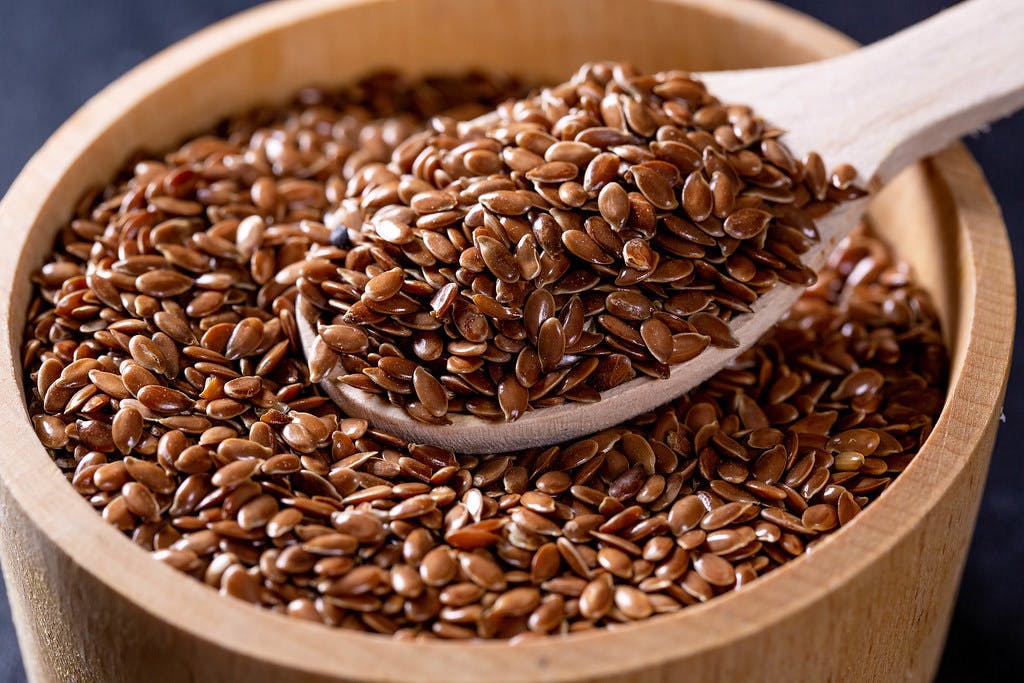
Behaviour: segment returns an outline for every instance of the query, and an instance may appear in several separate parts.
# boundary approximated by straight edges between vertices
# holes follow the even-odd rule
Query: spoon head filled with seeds
[[[784,316],[834,248],[861,221],[869,195],[907,165],[1024,105],[1024,72],[1006,65],[1024,64],[1024,12],[1011,0],[970,0],[877,44],[825,62],[782,68],[698,74],[676,71],[642,74],[623,64],[585,64],[570,80],[466,123],[442,118],[395,148],[388,164],[370,164],[353,178],[324,221],[333,229],[334,245],[312,249],[302,266],[296,319],[312,377],[349,414],[408,440],[470,453],[499,452],[544,445],[600,431],[683,394],[724,368]]]

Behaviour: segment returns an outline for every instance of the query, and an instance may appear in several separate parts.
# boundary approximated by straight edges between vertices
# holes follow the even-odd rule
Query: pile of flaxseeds
[[[707,319],[726,320],[771,281],[811,279],[799,266],[799,247],[814,237],[804,220],[857,193],[843,168],[828,178],[813,158],[796,164],[750,111],[703,102],[709,95],[679,73],[654,83],[625,69],[598,65],[577,74],[575,96],[606,118],[623,117],[618,135],[591,149],[546,139],[575,140],[588,120],[491,143],[457,124],[523,93],[516,80],[478,74],[414,81],[379,73],[337,93],[305,91],[287,108],[248,113],[164,156],[140,156],[118,181],[84,198],[37,277],[23,349],[28,409],[40,438],[75,489],[111,523],[156,558],[229,595],[296,617],[406,638],[522,638],[609,626],[673,611],[735,589],[805,552],[854,517],[911,462],[941,409],[948,364],[930,300],[884,243],[862,231],[847,240],[786,320],[760,343],[698,389],[648,415],[575,442],[511,453],[472,457],[398,439],[343,414],[312,384],[295,327],[295,300],[301,290],[329,310],[326,345],[369,390],[392,381],[396,401],[427,419],[444,419],[439,407],[501,417],[525,410],[521,390],[501,400],[501,378],[563,373],[545,392],[519,381],[530,406],[591,398],[603,385],[584,380],[659,370],[701,337],[716,343]],[[477,189],[478,211],[442,187],[463,172],[446,168],[447,153],[466,143],[457,161],[474,177],[515,162],[529,187]],[[629,87],[652,88],[678,122],[655,121],[628,101]],[[534,264],[546,295],[515,300]],[[754,233],[743,210],[769,212],[772,225]],[[668,232],[636,230],[649,205]],[[424,283],[454,282],[451,295],[415,284],[414,268]],[[466,321],[470,303],[493,334],[477,341],[480,322]],[[443,364],[482,364],[466,373],[435,369]],[[434,299],[453,316],[436,326]],[[541,116],[504,109],[508,121]],[[539,107],[562,107],[552,90]],[[668,126],[704,128],[677,136]]]
[[[684,71],[642,75],[624,64],[584,64],[569,82],[542,90],[538,96],[503,103],[493,115],[465,123],[439,118],[395,147],[388,164],[369,164],[347,181],[347,196],[325,219],[342,234],[348,250],[314,249],[300,272],[299,293],[319,312],[320,336],[308,360],[316,382],[341,364],[340,382],[382,397],[422,423],[448,424],[448,413],[467,413],[485,419],[513,421],[532,408],[600,400],[600,393],[639,376],[668,378],[671,366],[693,359],[710,346],[737,347],[727,323],[778,283],[808,285],[816,277],[800,258],[819,238],[813,221],[841,201],[863,196],[848,164],[827,175],[821,157],[812,152],[801,162],[777,139],[783,131],[769,127],[745,105],[724,105]]]

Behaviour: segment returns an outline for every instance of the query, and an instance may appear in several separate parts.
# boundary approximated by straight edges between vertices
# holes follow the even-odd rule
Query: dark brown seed
[[[856,502],[852,494],[846,492],[839,496],[837,507],[837,512],[839,524],[844,525],[848,524],[861,510],[861,506]]]
[[[135,362],[147,370],[161,374],[165,371],[167,367],[165,358],[157,345],[154,341],[143,335],[136,335],[129,341],[129,350]]]
[[[530,202],[522,195],[514,191],[504,190],[494,192],[486,193],[480,196],[479,200],[486,208],[495,213],[505,215],[519,215],[525,213],[531,206]]]
[[[733,336],[729,326],[718,317],[705,313],[697,313],[690,318],[689,322],[697,332],[709,338],[712,345],[727,348],[735,348],[739,343]]]
[[[551,293],[545,289],[537,289],[527,299],[524,308],[523,316],[526,334],[534,341],[538,338],[541,325],[555,314],[555,301]]]
[[[879,372],[871,368],[863,368],[846,376],[831,395],[833,400],[844,400],[863,395],[876,393],[884,385],[884,376]]]
[[[88,374],[90,380],[98,389],[114,399],[124,399],[131,395],[124,383],[121,377],[114,373],[106,372],[98,370],[91,370]]]
[[[192,279],[176,271],[163,269],[156,269],[147,272],[137,277],[134,284],[138,292],[157,298],[167,298],[176,296],[185,292],[192,288],[193,284]]]
[[[235,486],[251,477],[259,468],[262,463],[258,460],[252,459],[247,460],[237,460],[226,465],[217,470],[213,475],[211,481],[214,485],[229,488]]]
[[[563,161],[571,163],[577,166],[582,166],[586,164],[599,153],[598,149],[584,141],[559,141],[552,144],[545,150],[545,158],[547,162]]]
[[[805,180],[811,193],[816,199],[821,200],[825,198],[829,181],[824,163],[820,155],[816,152],[810,152],[805,158],[803,164],[805,171]]]
[[[325,591],[328,595],[341,596],[355,596],[364,595],[371,592],[387,580],[386,574],[381,568],[371,565],[363,565],[354,568],[335,582]]]
[[[635,376],[631,363],[627,357],[621,354],[611,354],[600,361],[592,376],[591,385],[600,392],[619,385]]]
[[[656,310],[650,299],[640,292],[628,290],[618,290],[609,294],[605,300],[605,306],[609,314],[628,320],[638,321],[647,319]]]
[[[482,258],[490,271],[499,279],[505,282],[512,283],[517,282],[520,278],[520,274],[517,261],[513,256],[498,240],[485,236],[480,236],[477,240]]]
[[[459,560],[462,570],[469,579],[485,590],[498,592],[505,591],[507,584],[506,577],[500,566],[492,560],[483,555],[468,553],[460,553]]]
[[[675,165],[681,173],[687,175],[701,167],[701,154],[689,145],[678,141],[669,140],[651,143],[651,151],[659,158]]]
[[[339,353],[357,354],[366,351],[368,344],[368,340],[364,331],[354,326],[341,324],[324,326],[320,330],[320,336],[329,347]]]
[[[622,258],[627,267],[643,272],[647,272],[654,268],[656,261],[655,255],[649,244],[641,239],[636,238],[626,241],[622,250]]]
[[[134,515],[142,520],[151,522],[156,521],[160,518],[160,507],[153,495],[143,484],[135,482],[128,482],[121,488],[121,495],[129,511]]]
[[[527,615],[537,607],[540,601],[540,593],[538,589],[530,587],[518,587],[510,590],[498,596],[491,608],[492,614],[502,617],[515,617]]]
[[[630,207],[627,193],[618,183],[610,182],[601,189],[598,199],[599,209],[602,217],[615,229],[622,229],[629,217]]]
[[[56,417],[45,415],[35,415],[33,419],[37,435],[45,447],[53,449],[61,448],[68,443],[68,436],[66,431],[64,422]]]
[[[529,392],[514,376],[506,376],[499,380],[497,394],[499,404],[505,416],[506,421],[512,421],[518,419],[527,409],[529,402]],[[544,326],[541,330],[541,339],[543,344],[544,336]]]
[[[435,417],[441,417],[446,414],[448,407],[448,400],[447,393],[442,385],[423,367],[417,367],[413,374],[413,386],[418,398],[426,410]]]
[[[263,381],[258,377],[246,376],[248,377],[240,377],[230,380],[224,384],[224,391],[229,397],[237,399],[247,399],[252,398],[260,394],[263,389]]]
[[[677,536],[697,526],[705,514],[706,509],[698,497],[693,494],[677,501],[672,507],[669,514],[669,525],[671,529]]]
[[[832,505],[826,504],[818,504],[807,508],[803,513],[801,519],[802,523],[807,527],[817,532],[829,531],[837,526],[839,520],[836,510]]]
[[[237,519],[239,526],[246,531],[266,526],[278,512],[278,503],[272,496],[264,494],[256,497],[246,503],[238,512]]]
[[[660,362],[665,363],[669,362],[673,355],[673,338],[670,330],[666,325],[656,318],[650,318],[641,323],[640,333],[647,348],[653,357]]]
[[[605,252],[591,237],[581,230],[568,230],[562,233],[561,239],[568,251],[578,258],[588,263],[608,265],[614,262],[613,257]]]
[[[313,347],[309,355],[308,361],[311,381],[318,382],[328,375],[337,365],[339,360],[339,355],[330,348],[322,336],[318,336],[314,341]]]
[[[615,588],[614,599],[614,604],[627,618],[635,620],[643,619],[648,617],[654,612],[648,597],[643,591],[631,586],[619,586]]]
[[[709,186],[701,171],[695,171],[688,176],[682,191],[682,205],[686,212],[692,220],[699,223],[710,217],[714,204],[713,195]]]
[[[565,340],[562,326],[559,320],[555,318],[549,318],[541,324],[538,334],[537,350],[542,372],[550,372],[561,360],[565,351]]]
[[[596,620],[602,618],[612,606],[614,594],[611,582],[603,577],[598,577],[587,584],[579,598],[580,613],[585,619]]]
[[[402,520],[414,518],[424,515],[436,510],[436,502],[428,495],[419,495],[405,500],[389,510],[389,518],[393,520]]]
[[[833,186],[839,189],[847,189],[856,178],[857,174],[856,170],[850,165],[845,163],[836,166],[831,175],[830,179]]]
[[[578,175],[579,169],[575,164],[567,161],[552,161],[534,167],[526,172],[526,177],[530,180],[548,183],[558,183],[573,180]]]
[[[430,586],[442,586],[450,582],[455,576],[458,570],[458,566],[449,549],[443,546],[439,546],[426,554],[420,566],[420,574],[424,583]]]
[[[377,302],[386,300],[394,296],[401,290],[404,280],[404,271],[400,268],[394,268],[377,275],[366,282],[364,290],[364,296],[370,300]]]
[[[121,378],[124,385],[132,395],[137,396],[143,387],[157,384],[156,377],[146,369],[134,362],[127,362],[122,365],[122,373]]]
[[[142,387],[138,393],[139,401],[147,408],[156,412],[166,414],[180,414],[191,409],[195,402],[182,392],[167,387],[153,384]]]
[[[251,317],[241,320],[233,329],[225,347],[225,355],[228,359],[233,360],[248,356],[257,350],[263,341],[264,327],[263,323],[260,319]]]
[[[515,260],[522,278],[528,280],[533,280],[538,276],[541,270],[541,266],[536,246],[536,240],[532,234],[524,234],[516,246],[515,255]]]
[[[709,186],[713,194],[714,215],[719,218],[724,218],[728,217],[735,207],[737,190],[736,186],[729,175],[721,171],[716,170],[712,174]]]
[[[634,181],[641,192],[656,208],[663,210],[672,210],[678,206],[678,201],[673,190],[672,184],[657,172],[641,165],[631,167]]]
[[[694,568],[702,579],[715,586],[725,587],[732,586],[735,582],[735,573],[731,564],[723,558],[713,554],[707,553],[698,556],[693,562]]]
[[[598,192],[615,179],[618,173],[619,159],[615,154],[604,152],[591,159],[587,166],[584,174],[583,189],[589,193]]]
[[[410,205],[414,210],[420,213],[432,213],[449,210],[453,208],[457,205],[457,198],[453,193],[428,190],[415,195],[411,198]]]
[[[111,427],[111,433],[114,445],[122,454],[129,454],[140,441],[144,425],[141,413],[136,409],[129,407],[124,407],[115,414]]]
[[[284,536],[293,530],[295,526],[301,522],[304,514],[299,510],[295,508],[287,508],[273,515],[266,525],[267,533],[270,538],[278,538]]]
[[[175,483],[162,468],[155,464],[129,456],[124,459],[125,469],[128,475],[151,491],[157,494],[166,495],[173,493],[175,489]]]
[[[771,219],[771,214],[762,210],[750,208],[741,208],[730,214],[723,223],[723,228],[729,236],[743,240],[750,239],[758,235],[766,229]]]
[[[710,344],[711,338],[703,334],[691,333],[680,333],[673,336],[673,348],[670,363],[674,364],[685,362],[697,356]]]

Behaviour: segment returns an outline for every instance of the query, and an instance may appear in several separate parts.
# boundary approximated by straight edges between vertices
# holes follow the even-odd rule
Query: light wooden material
[[[881,229],[912,262],[936,300],[952,350],[953,374],[947,407],[921,454],[878,501],[811,554],[711,603],[629,627],[510,647],[503,643],[406,643],[299,622],[229,599],[149,558],[105,523],[64,481],[33,434],[22,400],[19,349],[30,279],[83,188],[107,180],[135,147],[164,147],[251,103],[281,100],[302,83],[337,83],[376,65],[393,64],[421,71],[472,65],[510,68],[553,79],[591,58],[630,59],[643,69],[678,67],[709,69],[801,62],[842,52],[853,45],[839,34],[790,11],[757,2],[574,0],[303,0],[263,7],[201,33],[136,69],[83,107],[30,162],[0,206],[0,232],[8,242],[0,254],[0,279],[11,293],[0,302],[0,319],[7,330],[0,361],[0,391],[7,401],[0,419],[0,547],[15,622],[30,679],[35,683],[326,682],[353,681],[520,682],[811,681],[928,681],[936,670],[989,459],[1008,371],[1015,306],[1010,252],[1000,214],[978,168],[960,146],[900,176],[872,207]],[[522,35],[537,38],[524,50]]]
[[[845,161],[856,165],[864,185],[881,186],[910,163],[942,149],[956,139],[1024,106],[1024,55],[1024,8],[1018,0],[969,0],[870,46],[830,60],[790,67],[705,73],[701,76],[712,92],[726,102],[744,102],[771,122],[790,131],[783,139],[800,159],[812,149],[822,154],[828,168]],[[672,367],[668,379],[655,379],[644,375],[605,392],[600,403],[569,403],[530,412],[514,422],[494,422],[463,414],[450,414],[451,425],[442,426],[420,423],[386,400],[337,381],[341,364],[321,382],[324,391],[347,412],[413,442],[430,443],[469,453],[494,453],[519,448],[547,445],[596,432],[652,409],[700,384],[753,344],[793,306],[803,289],[781,284],[756,300],[750,313],[736,317],[728,323],[740,345],[731,349],[711,347],[691,361]],[[802,258],[811,269],[820,269],[836,244],[858,223],[870,198],[845,204],[817,222],[821,240]],[[313,346],[318,311],[300,298],[298,313],[301,338],[307,355]]]

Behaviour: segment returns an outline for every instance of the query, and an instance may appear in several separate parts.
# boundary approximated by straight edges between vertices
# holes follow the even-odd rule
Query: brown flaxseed
[[[381,74],[335,97],[308,90],[290,110],[233,119],[222,137],[199,137],[160,159],[139,159],[126,182],[106,188],[61,231],[53,260],[41,269],[25,336],[26,392],[35,430],[75,489],[112,524],[159,560],[229,595],[297,618],[402,637],[520,639],[649,618],[737,589],[806,552],[856,516],[909,464],[941,408],[946,367],[935,313],[902,265],[874,238],[856,233],[779,327],[706,384],[652,413],[575,442],[506,454],[470,456],[403,441],[342,413],[319,393],[300,354],[293,311],[296,295],[353,303],[321,330],[320,369],[333,364],[435,420],[451,409],[512,418],[540,400],[593,398],[589,393],[694,356],[710,344],[729,344],[719,313],[738,304],[766,261],[785,262],[786,249],[735,251],[713,264],[732,295],[691,285],[712,272],[691,266],[765,220],[733,175],[780,183],[799,167],[771,137],[718,158],[714,145],[734,146],[753,121],[747,112],[705,102],[706,93],[681,74],[652,84],[655,94],[681,98],[708,130],[689,135],[662,125],[625,93],[648,82],[620,67],[605,75],[610,92],[598,102],[607,127],[567,119],[573,141],[525,125],[501,145],[482,138],[436,145],[453,124],[442,120],[421,131],[420,122],[450,106],[469,117],[517,93],[508,82],[476,76],[412,82]],[[793,188],[794,202],[829,202],[836,186],[813,154]],[[499,161],[523,178],[498,177],[453,192],[432,183],[464,171],[500,175]],[[372,207],[379,243],[327,227]],[[624,286],[590,285],[613,254],[627,272]],[[766,229],[796,239],[777,205]],[[444,271],[475,273],[469,293]],[[596,266],[562,270],[577,251]],[[393,184],[387,164],[415,170]],[[641,243],[652,226],[658,235],[649,254]],[[540,278],[550,284],[527,294],[523,284]],[[405,310],[422,297],[431,302],[423,311]],[[718,130],[734,114],[736,131]]]
[[[314,248],[300,272],[299,290],[319,312],[321,340],[311,352],[310,366],[315,382],[338,370],[339,381],[402,407],[414,420],[445,425],[448,412],[512,421],[532,409],[570,401],[593,402],[606,390],[639,376],[668,377],[670,365],[687,362],[710,346],[737,347],[727,323],[778,282],[808,284],[815,276],[799,260],[817,238],[813,222],[839,200],[859,195],[847,166],[837,168],[831,178],[833,193],[808,182],[806,169],[746,107],[720,104],[701,84],[680,71],[641,75],[625,64],[585,64],[572,79],[530,98],[503,104],[491,118],[462,125],[441,118],[392,152],[389,163],[367,166],[332,203],[330,222],[350,249]],[[442,385],[446,400],[423,398],[380,366],[396,356],[418,364]],[[327,341],[342,324],[364,330],[367,344],[349,351]]]

